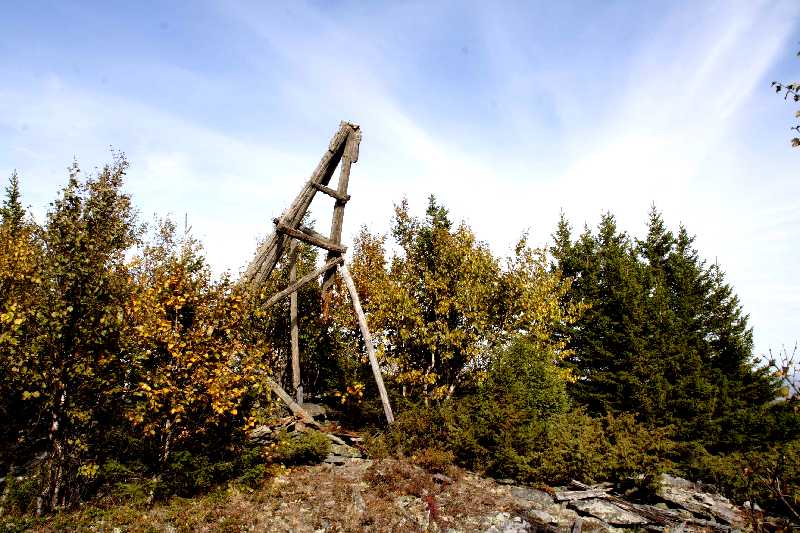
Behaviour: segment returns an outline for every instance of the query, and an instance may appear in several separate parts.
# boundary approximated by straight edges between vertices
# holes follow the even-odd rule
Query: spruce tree
[[[562,216],[555,238],[556,244],[551,250],[554,260],[565,276],[573,279],[566,303],[589,305],[582,318],[567,331],[570,341],[568,347],[574,352],[569,361],[578,378],[572,391],[577,401],[597,412],[638,410],[641,406],[641,362],[638,351],[641,321],[636,316],[641,313],[641,274],[632,249],[632,243],[626,234],[618,232],[615,219],[612,214],[604,214],[595,236],[587,227],[574,244],[568,244],[569,228]]]
[[[596,413],[634,411],[640,420],[653,425],[672,425],[678,438],[698,441],[719,449],[730,449],[753,437],[759,431],[754,413],[775,396],[775,383],[763,369],[756,368],[752,355],[752,333],[740,303],[717,265],[707,266],[693,245],[694,240],[683,226],[673,235],[655,206],[650,211],[646,238],[634,242],[617,228],[613,216],[605,214],[595,235],[588,229],[573,243],[563,214],[553,237],[553,266],[574,280],[566,300],[587,303],[591,306],[579,322],[563,331],[574,354],[569,361],[579,377],[572,391],[575,399]]]
[[[20,201],[19,180],[16,169],[12,174],[9,180],[9,185],[5,188],[6,195],[0,208],[0,219],[4,225],[6,224],[13,228],[19,228],[23,222],[25,214],[25,210]]]

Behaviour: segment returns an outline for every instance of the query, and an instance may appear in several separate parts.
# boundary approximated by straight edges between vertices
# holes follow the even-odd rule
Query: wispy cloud
[[[505,251],[526,228],[543,244],[563,207],[577,228],[596,221],[603,210],[615,212],[626,230],[641,231],[650,202],[655,201],[671,224],[686,223],[710,261],[718,257],[751,313],[759,346],[795,340],[797,323],[793,299],[800,289],[788,267],[800,259],[789,243],[798,237],[796,164],[781,137],[780,102],[765,116],[768,78],[781,57],[791,54],[792,35],[800,26],[800,4],[789,1],[641,4],[511,4],[504,11],[481,3],[413,2],[392,5],[293,3],[287,7],[251,2],[213,2],[197,12],[199,22],[171,19],[168,30],[147,29],[166,48],[160,57],[150,45],[145,59],[135,47],[120,49],[122,63],[132,65],[130,84],[87,82],[44,64],[26,73],[25,67],[0,65],[0,77],[18,82],[0,87],[0,172],[21,167],[28,199],[41,212],[64,179],[64,169],[74,156],[91,165],[108,160],[108,145],[125,150],[133,163],[128,186],[145,214],[171,212],[181,221],[185,212],[217,268],[237,270],[248,261],[270,218],[282,210],[314,167],[339,119],[360,123],[364,130],[362,153],[351,183],[353,197],[345,221],[346,240],[364,223],[374,231],[386,231],[392,204],[406,195],[421,210],[426,194],[435,193],[499,252]],[[219,45],[203,47],[203,57],[191,55],[191,46],[211,31]],[[314,213],[324,227],[325,205],[320,204]],[[773,130],[775,138],[767,144],[762,133]]]

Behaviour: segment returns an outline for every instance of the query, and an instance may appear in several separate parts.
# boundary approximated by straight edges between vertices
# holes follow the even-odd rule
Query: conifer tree
[[[8,225],[13,228],[18,228],[22,225],[25,214],[25,210],[20,201],[21,195],[19,189],[19,179],[16,169],[12,174],[9,180],[9,185],[5,188],[6,195],[0,208],[0,219],[2,223]]]
[[[604,214],[595,236],[587,227],[574,244],[568,244],[568,228],[562,216],[556,236],[556,244],[551,250],[556,263],[566,277],[572,278],[572,284],[566,299],[573,304],[584,304],[589,306],[579,321],[566,332],[571,339],[569,346],[574,352],[570,362],[577,374],[578,379],[573,389],[576,399],[596,412],[637,410],[648,407],[641,396],[641,353],[638,349],[641,336],[641,271],[634,255],[630,238],[617,230],[615,218],[610,214]]]
[[[0,370],[0,448],[0,465],[18,464],[28,458],[36,441],[36,407],[26,392],[30,380],[28,364],[37,334],[37,319],[38,303],[41,296],[41,273],[43,250],[39,229],[31,222],[25,222],[25,209],[21,206],[17,172],[12,175],[0,209]]]
[[[572,391],[575,398],[596,412],[635,412],[642,421],[652,424],[674,426],[677,437],[717,445],[744,439],[743,432],[754,431],[743,426],[742,419],[775,396],[775,385],[764,370],[756,367],[752,357],[752,334],[738,299],[717,265],[705,266],[693,244],[694,240],[682,226],[676,235],[668,230],[660,213],[653,207],[650,211],[646,238],[633,242],[617,229],[612,216],[604,215],[596,235],[587,229],[573,244],[563,215],[557,227],[551,252],[556,266],[574,280],[567,298],[588,303],[590,307],[581,320],[564,331],[574,352],[571,362],[580,377]]]

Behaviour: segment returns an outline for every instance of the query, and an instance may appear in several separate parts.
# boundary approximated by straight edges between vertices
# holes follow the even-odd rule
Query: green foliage
[[[529,339],[519,336],[506,346],[496,349],[484,383],[480,385],[479,394],[493,397],[493,403],[510,411],[520,412],[523,418],[546,418],[554,414],[567,412],[569,405],[569,398],[567,392],[568,375],[556,363],[558,355],[547,351],[542,351]]]
[[[666,464],[664,458],[672,448],[667,430],[651,430],[640,424],[630,414],[617,417],[592,418],[580,410],[569,410],[564,372],[545,354],[540,354],[528,340],[518,339],[495,356],[484,383],[469,393],[431,407],[421,405],[403,410],[391,430],[373,448],[385,447],[392,453],[415,456],[422,450],[429,449],[451,454],[460,465],[499,477],[509,477],[530,482],[565,482],[572,478],[591,480],[628,477],[640,474],[653,475]]]
[[[562,329],[572,353],[567,360],[576,373],[577,381],[571,389],[574,398],[595,413],[637,412],[640,420],[654,426],[673,426],[679,439],[698,439],[711,446],[737,445],[736,427],[743,411],[761,406],[775,397],[776,383],[766,370],[755,366],[752,356],[752,333],[737,298],[718,265],[706,265],[693,246],[693,239],[682,226],[676,235],[667,230],[660,213],[653,209],[650,214],[647,237],[643,240],[635,240],[618,230],[613,215],[604,215],[595,235],[588,229],[573,242],[563,216],[554,236],[555,244],[552,249],[555,267],[574,280],[566,297],[569,302],[589,304],[589,308],[578,321]]]
[[[469,227],[452,223],[445,208],[431,196],[425,218],[413,217],[405,200],[395,208],[393,235],[402,252],[387,259],[385,249],[386,239],[363,231],[357,239],[351,271],[375,336],[376,345],[387,371],[389,382],[400,388],[404,397],[440,400],[452,396],[457,389],[474,385],[488,368],[493,348],[507,343],[512,336],[522,334],[543,350],[550,350],[554,357],[563,355],[561,342],[552,335],[557,326],[574,321],[580,307],[561,303],[567,287],[558,273],[548,272],[544,251],[530,248],[525,237],[520,240],[512,257],[504,263],[492,254],[487,245],[479,241]],[[352,315],[339,316],[339,324],[353,327]]]
[[[642,477],[651,479],[670,466],[675,446],[666,430],[648,428],[636,422],[633,416],[594,418],[579,410],[554,414],[548,418],[506,421],[500,416],[489,420],[485,413],[475,413],[480,407],[473,398],[462,398],[431,408],[419,407],[401,414],[391,432],[383,436],[379,446],[373,443],[373,447],[387,447],[392,453],[419,458],[420,449],[434,457],[452,456],[460,466],[501,478],[510,478],[529,483],[564,484],[573,479],[592,481],[611,480],[616,481]]]
[[[544,250],[531,248],[523,235],[510,258],[497,258],[465,224],[453,224],[446,209],[431,197],[425,217],[412,217],[405,202],[396,208],[392,230],[399,252],[387,257],[385,238],[363,231],[357,240],[351,270],[370,321],[398,421],[390,430],[366,443],[376,456],[405,455],[429,472],[446,472],[451,462],[494,475],[528,482],[563,483],[573,478],[588,480],[650,479],[667,468],[715,482],[735,496],[788,512],[797,504],[800,421],[796,401],[772,402],[793,364],[775,361],[770,369],[757,367],[751,358],[752,334],[740,303],[717,265],[703,263],[687,230],[669,231],[657,211],[651,211],[647,235],[640,241],[618,230],[613,215],[605,214],[595,234],[587,228],[575,241],[563,216],[554,236],[551,265]],[[255,422],[253,405],[268,409],[264,376],[274,373],[288,378],[289,346],[288,301],[265,310],[264,299],[288,283],[288,260],[278,264],[264,293],[252,297],[228,277],[214,278],[197,242],[165,221],[145,244],[129,197],[121,189],[128,162],[121,155],[95,175],[84,178],[76,164],[43,224],[37,224],[22,207],[17,174],[12,175],[0,212],[0,378],[0,476],[44,453],[22,482],[10,475],[5,507],[13,514],[61,508],[92,494],[140,507],[156,497],[195,495],[231,480],[256,487],[278,467],[321,462],[331,450],[329,438],[315,430],[280,438],[270,453],[245,445],[245,433]],[[345,420],[359,425],[382,416],[368,365],[364,362],[362,341],[342,286],[336,281],[328,308],[316,283],[299,290],[303,388],[337,399]],[[398,484],[409,494],[423,494],[431,480],[421,469],[389,463],[373,472],[376,485]],[[318,256],[312,247],[297,247],[298,276],[313,271]]]
[[[790,83],[781,83],[774,80],[771,85],[775,90],[776,93],[783,94],[784,99],[795,103],[800,102],[800,82]],[[791,145],[794,147],[800,147],[800,136],[791,139]],[[790,128],[790,129],[799,133],[800,135],[800,123]],[[800,118],[800,109],[795,112],[795,118]],[[800,57],[800,51],[796,54]]]
[[[7,486],[3,485],[3,503],[4,513],[10,515],[23,515],[34,510],[36,503],[36,499],[39,494],[39,481],[35,476],[23,477],[18,477],[9,475],[6,480]]]
[[[136,254],[142,231],[137,224],[130,198],[121,191],[128,164],[121,154],[95,175],[84,178],[76,163],[71,167],[69,179],[41,226],[24,217],[16,174],[12,178],[2,208],[0,230],[0,365],[9,372],[0,373],[0,469],[27,462],[43,450],[45,459],[38,468],[40,510],[67,506],[104,485],[136,483],[162,470],[171,478],[161,480],[162,492],[201,490],[229,474],[223,464],[232,460],[215,450],[233,451],[251,420],[247,411],[260,381],[254,375],[255,361],[263,359],[262,343],[251,334],[248,303],[228,279],[213,281],[195,242],[189,237],[174,239],[174,227],[165,223],[154,241]],[[135,471],[124,471],[132,457],[143,464]]]
[[[683,451],[686,456],[684,469],[686,474],[714,485],[736,500],[754,502],[770,512],[797,517],[800,510],[800,440],[794,440],[772,444],[759,450],[713,455],[700,448],[693,448]]]
[[[12,366],[25,382],[22,396],[38,419],[43,421],[32,434],[39,438],[46,436],[50,446],[43,470],[43,502],[45,507],[53,507],[74,501],[79,497],[84,480],[90,480],[103,439],[104,424],[116,417],[125,379],[126,332],[129,325],[129,281],[125,266],[125,254],[137,241],[137,229],[130,199],[120,191],[127,166],[124,157],[120,156],[112,164],[105,167],[95,176],[82,181],[77,163],[72,166],[68,183],[54,204],[41,231],[42,257],[30,280],[36,287],[27,306],[30,323],[18,364]]]
[[[235,465],[233,461],[221,461],[217,462],[210,460],[208,456],[194,454],[184,450],[180,450],[173,453],[164,471],[161,475],[156,488],[156,495],[163,496],[174,494],[181,496],[188,496],[207,491],[217,483],[231,478],[235,471]]]
[[[290,436],[286,433],[282,433],[272,454],[272,461],[284,464],[288,466],[292,465],[315,464],[320,462],[325,459],[330,452],[331,447],[330,441],[325,434],[315,430],[310,430]]]
[[[447,451],[437,448],[425,448],[412,456],[413,463],[432,473],[445,473],[451,468],[455,457],[451,451]]]
[[[9,185],[5,188],[6,195],[0,207],[0,223],[7,225],[13,228],[19,228],[23,225],[25,214],[25,210],[21,202],[21,194],[19,188],[19,177],[15,170],[9,180]]]
[[[254,374],[263,343],[251,342],[242,324],[249,310],[243,291],[225,278],[214,282],[196,241],[187,236],[178,242],[175,238],[174,226],[167,221],[160,228],[156,242],[146,247],[141,257],[135,259],[132,264],[134,290],[131,298],[136,334],[131,343],[130,379],[136,384],[131,396],[134,400],[126,414],[138,434],[158,447],[159,463],[167,463],[173,449],[191,449],[198,440],[210,445],[211,436],[218,438],[220,445],[231,442],[235,433],[243,428],[244,413],[240,413],[249,388],[255,380]]]

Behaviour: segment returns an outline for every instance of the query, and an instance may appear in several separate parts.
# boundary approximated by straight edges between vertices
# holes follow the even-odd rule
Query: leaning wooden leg
[[[342,264],[339,269],[347,287],[358,321],[359,325],[365,344],[367,352],[382,402],[387,422],[390,424],[394,422],[394,418],[389,401],[375,353],[374,348],[368,328],[366,318],[361,306],[359,298],[353,281],[345,264]]]

